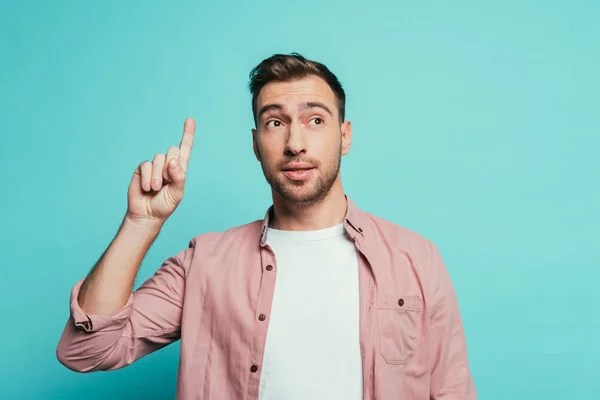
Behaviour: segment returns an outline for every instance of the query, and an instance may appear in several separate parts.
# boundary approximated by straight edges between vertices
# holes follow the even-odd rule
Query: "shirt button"
[[[273,268],[272,265],[267,265],[266,270],[268,271],[272,271]]]
[[[250,369],[251,372],[254,373],[258,371],[258,366],[256,365],[252,365]]]
[[[264,321],[266,319],[266,315],[264,314],[260,314],[258,318],[260,321]]]
[[[404,301],[403,299],[399,299],[398,302],[399,306],[403,307],[402,306],[404,305]]]

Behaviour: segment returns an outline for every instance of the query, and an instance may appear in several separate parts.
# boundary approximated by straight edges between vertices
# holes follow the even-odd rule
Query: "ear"
[[[260,153],[258,148],[257,137],[257,130],[255,129],[250,130],[252,131],[253,149],[256,159],[260,162],[261,162]]]
[[[346,121],[341,125],[342,139],[342,155],[346,155],[349,151],[352,143],[352,126],[350,121]]]

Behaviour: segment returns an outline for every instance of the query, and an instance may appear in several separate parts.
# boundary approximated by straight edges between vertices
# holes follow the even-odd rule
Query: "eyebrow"
[[[322,109],[328,113],[332,116],[334,115],[331,110],[328,106],[323,103],[319,102],[306,102],[299,104],[298,109],[302,111],[307,109],[318,108]],[[268,104],[261,107],[258,114],[258,118],[260,119],[264,113],[273,110],[281,111],[286,109],[282,104],[272,103],[274,104]]]
[[[267,104],[260,108],[258,115],[259,120],[263,114],[269,111],[274,110],[280,111],[284,109],[284,106],[280,104]]]
[[[298,108],[300,110],[304,110],[314,108],[320,108],[327,112],[332,116],[333,116],[333,114],[329,107],[323,103],[319,102],[307,102],[300,104]]]

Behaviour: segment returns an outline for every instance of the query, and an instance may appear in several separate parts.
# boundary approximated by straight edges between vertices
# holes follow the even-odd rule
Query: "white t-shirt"
[[[267,335],[261,377],[259,399],[264,400],[340,400],[362,399],[362,369],[359,338],[359,282],[358,257],[354,244],[345,237],[343,223],[329,228],[313,231],[282,231],[269,228],[267,235],[267,242],[274,252],[277,265],[277,273],[273,302]]]

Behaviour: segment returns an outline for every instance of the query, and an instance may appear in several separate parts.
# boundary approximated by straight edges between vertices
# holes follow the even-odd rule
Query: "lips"
[[[314,168],[314,166],[306,163],[292,163],[287,165],[287,166],[282,169],[285,171],[294,171],[309,170]]]
[[[312,171],[313,171],[315,167],[311,165],[304,163],[295,163],[293,164],[289,164],[283,168],[283,173],[290,179],[298,181],[299,180],[303,180],[308,178],[312,175]]]

